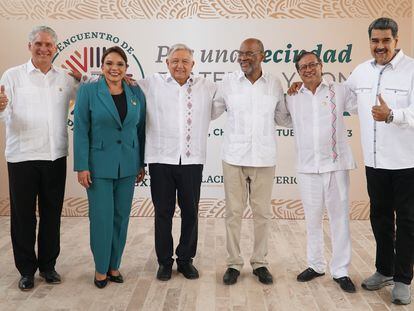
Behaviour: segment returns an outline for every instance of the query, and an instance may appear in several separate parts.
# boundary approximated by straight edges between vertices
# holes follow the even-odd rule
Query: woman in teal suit
[[[127,68],[127,56],[120,47],[114,46],[105,51],[101,60],[103,76],[98,81],[82,85],[78,92],[74,120],[74,170],[78,172],[78,182],[86,188],[89,202],[90,236],[91,247],[95,263],[95,273],[94,284],[100,289],[107,285],[108,280],[119,283],[123,283],[123,278],[119,271],[120,262],[125,243],[135,183],[141,181],[145,175],[144,164],[145,122],[145,98],[139,86],[130,87],[123,81]]]

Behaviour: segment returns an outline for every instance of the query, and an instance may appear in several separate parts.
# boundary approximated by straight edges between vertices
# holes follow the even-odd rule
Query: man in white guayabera
[[[155,248],[159,266],[156,277],[160,280],[165,281],[170,280],[172,272],[174,244],[172,234],[172,221],[176,205],[176,197],[181,211],[181,230],[180,239],[175,251],[178,272],[182,273],[187,279],[195,279],[199,277],[199,273],[193,263],[193,259],[196,255],[198,236],[198,208],[203,167],[206,159],[206,147],[209,125],[212,115],[212,102],[216,89],[215,84],[199,76],[194,76],[191,72],[194,65],[193,52],[189,47],[183,44],[177,44],[170,47],[166,62],[169,72],[165,74],[155,74],[137,82],[146,96],[147,106],[145,155],[145,161],[148,165],[151,182],[151,195],[155,212]]]
[[[226,205],[226,245],[228,254],[227,263],[227,269],[223,277],[224,284],[229,285],[236,283],[243,264],[240,249],[240,239],[242,216],[248,201],[253,213],[254,223],[254,240],[253,253],[250,260],[254,275],[258,276],[259,281],[264,284],[273,284],[273,278],[268,268],[266,257],[268,250],[268,238],[272,214],[270,205],[276,162],[276,121],[277,109],[284,99],[280,80],[268,72],[264,72],[261,65],[264,59],[264,50],[263,43],[259,40],[252,37],[243,41],[238,52],[238,61],[241,70],[227,75],[219,85],[214,105],[217,115],[227,110],[227,120],[222,149],[222,159]]]
[[[347,139],[347,133],[343,115],[344,111],[351,112],[356,112],[356,98],[354,93],[344,84],[329,82],[322,78],[323,65],[320,58],[313,52],[302,51],[295,60],[295,66],[303,82],[297,93],[286,97],[286,107],[284,111],[289,118],[284,118],[286,126],[294,126],[297,155],[297,174],[305,216],[307,228],[307,257],[308,267],[296,277],[299,282],[306,282],[325,274],[326,262],[324,255],[323,216],[326,207],[331,228],[332,250],[332,258],[330,262],[330,271],[333,278],[340,286],[342,290],[352,293],[356,291],[355,287],[348,274],[351,257],[351,241],[349,227],[349,171],[356,167]]]
[[[1,78],[0,107],[0,118],[6,123],[6,148],[5,153],[8,167],[11,214],[11,233],[15,264],[21,275],[18,287],[22,290],[29,290],[34,287],[34,275],[37,269],[48,284],[61,283],[61,277],[55,270],[55,263],[60,251],[60,220],[64,195],[66,175],[66,159],[68,151],[67,119],[70,99],[74,99],[78,82],[65,71],[51,64],[56,51],[57,35],[50,27],[40,26],[30,31],[28,47],[32,58],[25,64],[8,69]],[[36,239],[36,201],[38,202],[39,218],[39,229],[37,237],[38,252],[36,257],[35,247]]]

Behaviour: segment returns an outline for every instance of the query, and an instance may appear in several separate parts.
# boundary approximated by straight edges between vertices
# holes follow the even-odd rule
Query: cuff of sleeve
[[[77,165],[75,166],[74,167],[74,171],[76,172],[85,171],[89,171],[89,167],[87,166],[83,166]]]
[[[403,111],[399,110],[393,110],[393,121],[391,123],[399,124],[404,122],[404,115]]]

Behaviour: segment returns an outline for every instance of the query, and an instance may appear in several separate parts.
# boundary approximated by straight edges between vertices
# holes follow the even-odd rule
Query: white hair
[[[28,36],[29,42],[33,42],[38,34],[42,32],[45,32],[49,34],[52,38],[55,44],[57,43],[57,35],[55,31],[51,28],[47,26],[35,26],[31,31]]]
[[[171,46],[168,52],[167,58],[169,59],[173,53],[180,50],[184,50],[188,52],[190,55],[192,59],[193,57],[193,50],[186,45],[184,44],[179,43]]]

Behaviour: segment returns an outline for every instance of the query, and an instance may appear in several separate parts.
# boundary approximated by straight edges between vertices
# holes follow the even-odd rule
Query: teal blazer
[[[120,117],[105,80],[102,76],[98,81],[82,84],[78,91],[74,113],[74,171],[80,171],[89,170],[92,178],[109,178],[113,179],[136,175],[144,165],[145,126],[146,108],[145,96],[138,86],[129,86],[122,81],[127,103],[127,114],[122,124]]]

